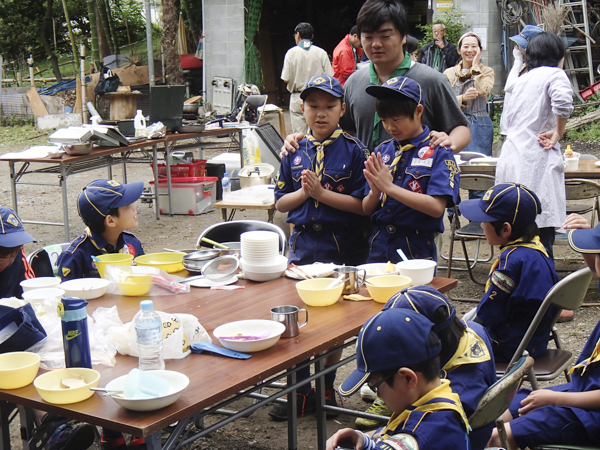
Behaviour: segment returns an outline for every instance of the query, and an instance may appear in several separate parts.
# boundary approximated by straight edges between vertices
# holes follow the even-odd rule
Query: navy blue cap
[[[325,75],[318,75],[312,77],[308,80],[301,93],[300,96],[302,100],[305,100],[309,93],[316,89],[324,91],[338,98],[342,98],[344,94],[343,88],[341,84],[338,80],[331,76]]]
[[[488,222],[501,221],[510,223],[512,225],[526,225],[535,222],[537,215],[542,212],[541,202],[535,193],[523,185],[512,183],[500,183],[487,190],[482,199],[476,199],[463,201],[459,206],[460,212],[469,220],[481,222]]]
[[[520,33],[516,35],[510,37],[509,39],[516,43],[521,49],[526,50],[529,42],[534,36],[544,31],[543,29],[537,26],[533,25],[526,25]]]
[[[437,332],[444,329],[452,323],[456,315],[456,309],[444,295],[431,286],[426,285],[423,285],[406,288],[392,296],[385,305],[383,309],[398,308],[411,309],[421,314],[433,322],[434,315],[438,308],[443,307],[446,309],[446,319],[434,325],[434,331]]]
[[[85,186],[79,196],[78,201],[78,211],[83,220],[87,223],[94,223],[102,221],[109,213],[111,209],[129,205],[138,200],[142,194],[145,182],[141,181],[126,184],[122,184],[114,180],[98,179]]]
[[[400,76],[402,77],[393,77],[389,79],[381,85],[371,85],[366,88],[366,93],[377,98],[393,98],[393,96],[400,96],[414,100],[418,104],[425,105],[425,96],[420,84],[410,78]]]
[[[577,229],[568,231],[568,245],[575,251],[581,253],[594,253],[592,254],[600,253],[600,224],[594,228],[590,229]]]
[[[368,320],[363,326],[357,339],[356,352],[357,369],[343,382],[338,391],[341,395],[347,397],[357,392],[373,372],[412,366],[438,356],[442,346],[439,341],[432,346],[428,340],[434,324],[424,316],[410,309],[390,308],[377,314]]]
[[[5,207],[0,207],[1,224],[0,235],[0,246],[7,248],[16,247],[23,245],[30,242],[38,242],[34,238],[27,233],[25,231],[20,218],[12,209]]]

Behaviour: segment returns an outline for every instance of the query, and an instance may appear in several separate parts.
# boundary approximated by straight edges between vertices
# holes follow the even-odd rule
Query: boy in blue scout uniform
[[[299,142],[300,148],[295,154],[283,159],[275,192],[276,209],[288,213],[287,222],[293,224],[294,228],[289,241],[289,262],[299,264],[313,263],[319,261],[350,265],[357,265],[365,262],[367,254],[366,244],[361,227],[356,225],[363,215],[361,202],[364,195],[365,179],[363,174],[364,164],[368,151],[360,141],[342,131],[338,124],[340,117],[344,114],[343,89],[338,80],[330,76],[321,75],[310,78],[301,94],[303,112],[311,131],[308,136]]]
[[[26,279],[36,278],[27,260],[23,249],[23,245],[30,242],[38,242],[25,231],[21,221],[17,214],[12,209],[0,206],[0,297],[4,298],[13,297],[21,298],[23,290],[19,283]]]
[[[377,98],[376,109],[385,129],[393,138],[380,144],[366,161],[365,176],[368,182],[363,201],[364,214],[370,215],[374,228],[369,244],[369,262],[401,261],[396,249],[401,248],[410,259],[437,259],[437,252],[434,240],[435,234],[444,232],[443,215],[446,207],[453,206],[458,199],[459,173],[452,151],[445,147],[430,148],[429,144],[432,139],[429,128],[421,123],[425,101],[424,95],[420,85],[409,77],[392,77],[380,86],[370,86],[365,89],[367,93]]]
[[[494,343],[494,354],[496,361],[506,362],[510,360],[549,290],[559,281],[554,266],[539,238],[536,217],[541,211],[541,204],[535,193],[522,185],[511,183],[500,183],[486,191],[482,199],[467,200],[460,204],[460,211],[467,219],[480,222],[489,245],[499,245],[501,253],[498,259],[492,267],[486,285],[486,291],[476,310],[477,320],[485,326]],[[527,348],[530,355],[535,358],[546,351],[552,324],[552,319],[558,312],[555,306],[550,306]]]
[[[468,422],[458,395],[451,389],[449,380],[440,380],[440,361],[438,356],[441,349],[439,339],[433,331],[434,324],[421,314],[408,309],[391,308],[377,314],[367,321],[359,333],[356,348],[357,369],[340,385],[339,392],[342,396],[349,396],[357,392],[365,382],[390,406],[394,413],[376,441],[361,431],[346,428],[338,431],[327,442],[327,450],[333,450],[336,446],[358,448],[365,450],[380,449],[391,450],[410,449],[469,449]]]
[[[144,183],[140,181],[126,184],[122,184],[114,180],[98,179],[85,186],[78,199],[78,208],[79,214],[87,227],[84,233],[73,241],[69,247],[62,253],[59,259],[59,276],[64,280],[86,277],[99,277],[98,270],[91,256],[97,256],[108,253],[127,253],[132,254],[136,257],[144,254],[141,241],[128,230],[138,226],[138,220],[135,203],[141,196]]]

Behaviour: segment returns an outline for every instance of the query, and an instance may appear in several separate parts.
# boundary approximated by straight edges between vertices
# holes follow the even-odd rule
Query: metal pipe
[[[146,28],[147,51],[148,57],[149,84],[151,87],[155,85],[154,64],[153,53],[152,24],[152,21],[150,5],[150,0],[145,0]]]

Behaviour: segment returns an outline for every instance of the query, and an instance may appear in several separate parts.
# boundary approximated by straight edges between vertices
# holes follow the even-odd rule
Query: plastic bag
[[[147,135],[149,139],[156,139],[164,137],[166,134],[167,129],[165,125],[161,122],[159,121],[148,126],[147,129]]]
[[[244,166],[249,165],[260,163],[261,161],[258,136],[254,130],[249,130],[244,138],[243,143],[243,154]]]
[[[190,354],[190,345],[202,341],[211,343],[211,338],[195,316],[188,314],[175,314],[156,311],[159,315],[163,323],[163,355],[164,359],[180,359]],[[112,345],[116,348],[119,353],[124,355],[139,356],[135,330],[133,321],[119,327],[114,327],[110,328],[108,335]]]
[[[190,286],[186,283],[180,283],[183,278],[171,275],[157,268],[145,266],[129,266],[107,265],[105,269],[105,277],[109,280],[110,284],[107,288],[107,293],[129,296],[139,296],[170,295],[190,292]]]

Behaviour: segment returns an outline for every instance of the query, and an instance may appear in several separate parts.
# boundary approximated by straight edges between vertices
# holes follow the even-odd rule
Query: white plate
[[[484,158],[474,158],[469,161],[470,166],[471,165],[483,165],[496,166],[499,159],[500,158],[490,157],[486,157]]]
[[[303,265],[297,266],[302,270],[308,274],[317,277],[327,277],[333,273],[333,268],[338,265],[331,263],[320,263],[318,262],[313,264]],[[286,276],[293,279],[302,280],[303,278],[288,269],[284,272]]]
[[[206,278],[201,278],[187,283],[191,286],[198,287],[204,287],[223,286],[227,285],[232,284],[238,281],[238,277],[234,275],[230,278],[226,279],[222,281],[213,281]]]

